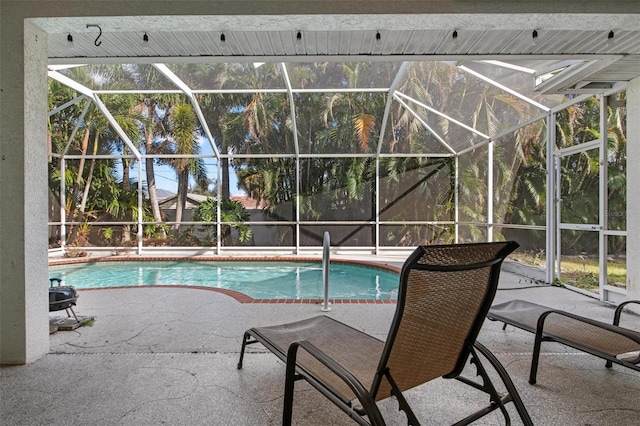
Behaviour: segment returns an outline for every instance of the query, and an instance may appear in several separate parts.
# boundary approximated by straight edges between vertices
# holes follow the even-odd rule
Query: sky
[[[177,193],[178,178],[174,169],[167,165],[161,165],[156,162],[154,166],[154,170],[156,178],[156,187],[173,193]],[[218,178],[217,174],[218,162],[217,158],[203,158],[204,163],[207,171],[207,177],[214,183],[209,187],[212,191]],[[231,195],[244,195],[244,192],[237,188],[238,180],[234,169],[231,169],[229,174],[230,182],[230,191]],[[206,139],[200,140],[201,153],[206,155],[214,153]],[[143,161],[141,170],[143,183],[146,188],[146,169],[145,164]],[[131,177],[137,180],[137,163],[131,171]],[[195,184],[194,180],[190,178],[190,186]]]

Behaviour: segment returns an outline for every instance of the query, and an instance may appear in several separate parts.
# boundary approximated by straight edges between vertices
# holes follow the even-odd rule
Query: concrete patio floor
[[[224,294],[203,289],[151,287],[81,291],[76,311],[79,315],[96,316],[95,324],[70,331],[61,331],[50,335],[50,354],[27,366],[4,366],[0,371],[0,409],[2,425],[280,425],[285,365],[259,345],[249,347],[242,370],[236,369],[243,332],[249,327],[281,323],[321,314],[318,304],[243,304]],[[543,345],[537,385],[527,383],[534,335],[509,327],[503,332],[501,324],[486,321],[479,338],[501,361],[513,379],[536,425],[638,425],[640,417],[640,373],[618,366],[606,370],[603,360],[554,344]],[[407,392],[407,398],[425,426],[452,423],[486,402],[486,396],[453,380],[438,379]],[[564,288],[541,286],[515,274],[503,272],[495,302],[524,299],[610,322],[614,308]],[[349,425],[354,423],[310,386],[300,382],[295,386],[294,423],[302,425]],[[385,340],[396,304],[336,304],[328,315]],[[398,412],[396,401],[389,399],[379,403],[389,425],[407,424],[404,415]],[[640,316],[631,313],[624,316],[626,325],[639,329]],[[491,415],[477,424],[503,424],[501,417]],[[510,407],[514,424],[520,424],[515,411]]]

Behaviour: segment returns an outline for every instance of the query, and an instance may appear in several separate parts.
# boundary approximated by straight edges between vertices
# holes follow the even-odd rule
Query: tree
[[[166,138],[166,113],[179,98],[173,94],[146,94],[138,95],[136,110],[141,117],[140,121],[144,137],[145,169],[147,188],[153,219],[157,222],[163,221],[160,211],[155,176],[155,164],[156,160],[152,155],[162,153],[162,146],[158,141]],[[153,66],[141,64],[123,66],[123,69],[136,87],[163,87],[166,79]],[[159,226],[157,230],[161,239],[166,237],[164,227]]]
[[[224,153],[233,152],[240,141],[235,135],[230,135],[225,129],[228,115],[243,111],[250,102],[251,95],[240,93],[214,94],[209,93],[197,95],[197,99],[213,139],[211,143],[216,145],[219,152]],[[246,77],[256,68],[246,64],[176,64],[173,68],[175,72],[179,72],[184,78],[185,83],[195,87],[202,87],[210,89],[244,89],[256,87],[245,81]],[[230,163],[228,157],[219,158],[219,165],[221,169],[222,181],[217,183],[221,191],[222,199],[228,199],[230,195],[230,181],[229,177]]]
[[[194,111],[190,104],[184,103],[178,103],[170,109],[168,122],[170,127],[168,140],[173,143],[173,153],[177,154],[196,155],[199,153],[199,147],[196,136],[197,119]],[[196,180],[201,182],[206,180],[206,172],[201,158],[177,158],[169,160],[169,164],[175,169],[178,177],[178,188],[176,206],[176,224],[174,228],[177,234],[179,229],[179,225],[182,220],[183,213],[185,208],[190,175],[194,176]]]
[[[495,136],[536,114],[536,107],[446,62],[412,62],[394,88],[412,112],[393,97],[386,128],[379,128],[389,94],[378,92],[349,92],[342,89],[376,87],[380,78],[392,81],[398,68],[397,64],[321,62],[288,66],[287,71],[293,88],[333,88],[325,92],[299,91],[289,95],[259,90],[283,87],[283,64],[172,64],[171,69],[190,86],[197,89],[239,89],[242,93],[194,94],[203,112],[213,143],[222,154],[244,154],[233,158],[220,157],[221,182],[204,181],[203,167],[190,159],[154,160],[154,154],[197,154],[198,140],[206,135],[189,102],[181,95],[137,95],[133,123],[137,123],[140,144],[147,156],[147,178],[154,220],[160,220],[155,189],[153,167],[157,160],[174,165],[179,181],[179,206],[183,206],[190,177],[196,177],[195,187],[205,194],[213,183],[226,200],[230,195],[230,174],[235,170],[241,188],[255,198],[266,201],[269,220],[326,220],[393,221],[404,225],[383,224],[384,244],[411,244],[453,241],[452,225],[405,225],[412,222],[455,221],[455,193],[459,196],[461,239],[484,238],[485,222],[541,226],[546,213],[545,130],[543,120],[529,125],[495,140]],[[566,220],[585,221],[593,202],[580,194],[597,185],[597,160],[586,152],[563,163],[562,191],[568,206]],[[599,138],[598,103],[590,99],[558,113],[556,143],[560,148]],[[173,88],[153,66],[120,66],[86,67],[84,79],[103,86]],[[606,160],[610,169],[609,205],[623,205],[625,185],[624,109],[609,111],[609,152]],[[127,147],[108,129],[96,139],[96,121],[88,114],[71,149],[74,154],[109,146],[125,154]],[[94,183],[87,175],[87,165],[76,162],[61,178],[71,182],[68,202],[85,207],[89,213]],[[62,135],[69,134],[72,124],[60,125],[53,116],[50,121],[52,146],[65,146]],[[455,122],[460,121],[490,136],[495,144],[493,170],[489,170],[487,141]],[[357,232],[375,227],[359,224],[345,232],[339,244],[355,243]],[[298,132],[299,150],[307,158],[286,158],[277,154],[294,155],[294,131]],[[624,229],[623,214],[609,218],[611,229]],[[123,160],[123,188],[129,189],[128,160]],[[58,114],[78,114],[84,100]],[[488,175],[493,174],[493,199],[488,199]],[[385,155],[377,159],[361,157],[379,150]],[[294,101],[296,126],[294,130],[290,101]],[[489,203],[493,203],[494,218],[487,217]],[[117,104],[116,96],[104,96],[103,100]],[[316,225],[300,227],[312,234]],[[455,157],[462,149],[476,147],[462,155]],[[373,185],[379,170],[379,183]],[[182,221],[181,207],[177,222]],[[439,110],[450,118],[433,112]]]
[[[48,116],[48,132],[47,136],[48,152],[55,154],[61,154],[67,145],[82,110],[88,101],[83,99],[61,110],[55,114]],[[62,200],[60,189],[60,182],[64,179],[67,190],[73,185],[77,178],[77,170],[67,167],[65,171],[65,176],[61,176],[62,164],[62,157],[53,162],[53,156],[49,156],[49,201],[50,208],[49,217],[51,221],[60,221],[60,208]],[[75,98],[77,94],[74,90],[50,78],[48,84],[48,107],[50,111],[67,103]],[[50,243],[58,245],[61,236],[58,232]],[[69,209],[65,206],[63,213],[68,218]],[[70,150],[74,149],[72,140]]]

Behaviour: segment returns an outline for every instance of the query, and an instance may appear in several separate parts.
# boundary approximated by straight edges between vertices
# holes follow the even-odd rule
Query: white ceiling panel
[[[310,60],[431,60],[459,61],[472,58],[481,59],[532,61],[534,69],[544,68],[541,61],[558,62],[569,60],[607,60],[608,65],[591,76],[581,75],[579,79],[551,87],[569,88],[574,83],[587,81],[602,82],[625,82],[640,75],[638,60],[640,56],[640,23],[635,27],[621,17],[618,21],[624,24],[624,29],[609,29],[605,21],[592,25],[576,25],[575,29],[562,28],[556,23],[552,26],[527,27],[514,18],[513,24],[458,19],[459,28],[443,29],[445,22],[430,26],[410,25],[393,27],[393,22],[399,22],[396,16],[383,26],[384,20],[369,21],[362,19],[355,21],[336,17],[330,20],[325,16],[325,29],[320,28],[321,22],[299,19],[300,29],[290,30],[295,24],[291,18],[279,29],[275,22],[270,25],[258,20],[242,29],[239,22],[215,23],[204,20],[197,25],[183,25],[182,29],[168,26],[139,26],[140,30],[130,31],[134,26],[121,26],[105,25],[101,37],[96,40],[100,29],[73,21],[47,21],[50,64],[118,62],[122,63],[183,61],[208,62],[245,61],[251,62],[290,61],[290,57],[305,56]],[[538,25],[553,21],[552,16],[543,20],[532,18],[533,25]],[[150,42],[144,44],[142,37],[146,30]],[[73,37],[73,43],[66,42],[69,34]],[[413,18],[407,17],[406,22],[412,22]],[[570,19],[565,26],[571,28]],[[534,29],[538,37],[533,37]],[[608,37],[613,30],[613,38]],[[221,33],[226,41],[221,41]]]

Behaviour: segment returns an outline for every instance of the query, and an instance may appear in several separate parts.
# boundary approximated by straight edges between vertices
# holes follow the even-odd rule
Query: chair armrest
[[[300,347],[320,362],[344,382],[347,384],[361,404],[372,425],[383,425],[385,424],[381,414],[374,400],[370,394],[356,377],[319,348],[306,340],[300,340],[292,343],[289,347],[287,355],[287,377],[294,372],[297,365],[297,352]],[[318,378],[312,377],[313,380],[329,388],[326,384],[321,382]]]
[[[614,325],[595,320],[560,310],[549,310],[541,315],[537,323],[536,338],[542,337],[544,329],[544,324],[547,317],[552,314],[555,314],[567,317],[584,323],[589,324],[625,337],[635,342],[640,344],[640,336],[627,329]]]
[[[615,312],[614,317],[613,325],[619,326],[617,325],[619,325],[622,312],[625,306],[629,304],[634,303],[640,304],[640,300],[628,300],[618,305]]]

